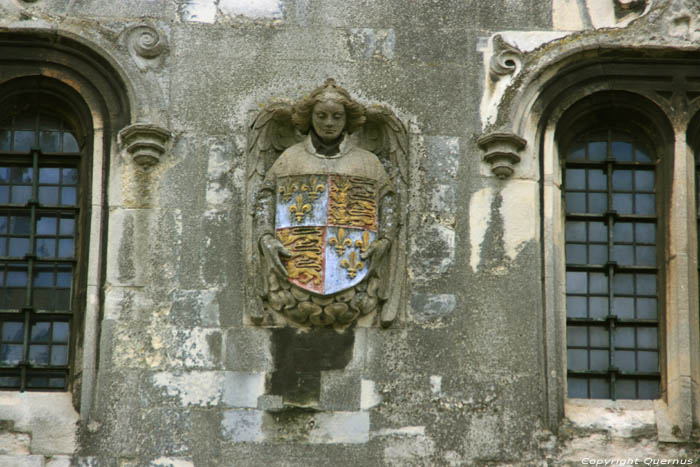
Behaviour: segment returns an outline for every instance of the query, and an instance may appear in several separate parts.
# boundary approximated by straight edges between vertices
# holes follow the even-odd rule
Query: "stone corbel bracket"
[[[134,161],[139,165],[145,168],[151,167],[159,162],[165,153],[166,147],[172,136],[170,131],[154,124],[140,123],[136,123],[126,127],[119,132],[119,140],[120,144],[131,156]]]
[[[479,138],[477,142],[478,146],[485,152],[482,159],[485,162],[491,164],[491,171],[500,179],[505,179],[511,176],[514,172],[514,165],[520,162],[521,158],[519,154],[522,149],[524,149],[527,143],[526,140],[519,136],[511,133],[490,133]]]

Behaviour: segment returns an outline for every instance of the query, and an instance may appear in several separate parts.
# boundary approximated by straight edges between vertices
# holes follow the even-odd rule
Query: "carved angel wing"
[[[395,241],[391,248],[389,260],[384,262],[379,273],[380,283],[378,294],[385,302],[382,308],[380,320],[382,326],[387,327],[394,321],[400,307],[400,300],[404,294],[405,282],[404,273],[406,265],[406,233],[405,229],[407,213],[408,193],[408,159],[409,137],[406,127],[389,108],[381,105],[367,106],[367,120],[365,124],[355,135],[358,146],[377,155],[382,162],[392,181],[396,195],[398,221]]]
[[[390,109],[382,105],[375,104],[367,107],[366,112],[367,121],[356,136],[359,146],[377,155],[384,165],[393,181],[396,189],[400,189],[400,185],[405,186],[408,180],[407,168],[408,162],[408,134],[405,126]],[[400,176],[400,180],[395,179]]]
[[[247,174],[249,179],[256,175],[263,177],[266,172],[283,151],[301,139],[295,130],[291,117],[293,105],[291,101],[277,101],[268,105],[259,112],[249,129],[248,140],[248,164]]]

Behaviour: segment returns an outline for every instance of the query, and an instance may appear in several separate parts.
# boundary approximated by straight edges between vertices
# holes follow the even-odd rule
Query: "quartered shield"
[[[369,178],[323,174],[281,177],[277,178],[276,217],[276,236],[292,256],[285,262],[290,282],[305,290],[323,295],[330,295],[355,286],[367,276],[369,261],[360,258],[377,236],[377,182]]]

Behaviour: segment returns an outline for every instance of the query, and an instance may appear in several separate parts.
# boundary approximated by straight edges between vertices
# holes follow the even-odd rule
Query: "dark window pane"
[[[71,205],[71,206],[76,204],[76,197],[77,195],[76,188],[72,187],[62,187],[61,190],[61,203],[59,204],[66,205]]]
[[[614,280],[614,292],[617,294],[633,295],[634,291],[634,276],[631,274],[621,273],[615,275]]]
[[[639,171],[639,170],[635,172],[635,185],[637,190],[642,191],[654,191],[654,171]]]
[[[637,399],[636,388],[636,381],[624,379],[621,379],[616,382],[616,397],[619,399]]]
[[[631,214],[633,211],[633,194],[627,194],[617,193],[613,195],[613,210],[623,214]]]
[[[57,218],[53,216],[40,216],[37,222],[37,234],[42,235],[56,235]]]
[[[36,377],[32,377],[28,378],[27,387],[32,388],[47,388],[48,386],[48,378],[43,376],[34,376]]]
[[[63,377],[51,377],[50,379],[49,377],[49,382],[48,387],[51,388],[64,388],[65,386],[65,378]]]
[[[35,131],[14,131],[14,151],[21,152],[29,152],[34,145],[35,141]]]
[[[586,195],[583,193],[566,193],[566,212],[573,213],[582,213],[586,212]]]
[[[635,299],[630,297],[615,297],[613,303],[613,314],[622,319],[634,319],[634,307]]]
[[[568,349],[567,354],[567,360],[568,368],[575,371],[584,371],[588,369],[588,364],[587,360],[588,356],[586,350],[572,349]]]
[[[615,344],[617,348],[627,347],[628,348],[633,348],[635,345],[635,328],[629,327],[618,327],[615,331]]]
[[[589,279],[590,293],[595,294],[603,294],[608,292],[608,280],[607,276],[603,273],[589,273]]]
[[[637,254],[636,263],[637,265],[646,266],[656,266],[656,247],[651,247],[639,246],[635,248]]]
[[[606,159],[607,155],[607,144],[604,140],[600,142],[592,142],[588,144],[589,159],[595,161],[601,161]]]
[[[653,298],[637,298],[637,319],[657,319],[657,299]]]
[[[73,257],[73,243],[74,243],[72,239],[59,239],[59,244],[58,257],[63,258],[69,258]]]
[[[60,366],[66,365],[68,361],[68,355],[67,351],[68,347],[64,345],[58,345],[52,346],[51,355],[51,365]]]
[[[653,372],[658,371],[658,353],[654,351],[638,351],[638,362],[639,366],[638,370],[644,372]]]
[[[583,318],[587,316],[587,301],[586,297],[567,296],[566,300],[566,304],[567,316],[573,318]]]
[[[585,169],[566,169],[566,190],[578,189],[583,190],[586,188],[585,179]]]
[[[32,188],[29,186],[13,186],[11,189],[11,203],[23,205],[27,203],[31,198],[32,192]]]
[[[633,351],[620,350],[615,353],[615,362],[617,367],[622,371],[630,371],[632,372],[637,370],[635,362],[635,352]]]
[[[613,239],[615,243],[632,243],[634,239],[634,233],[633,228],[634,224],[630,223],[615,223],[613,231]]]
[[[609,348],[609,336],[608,331],[606,328],[599,326],[594,326],[589,328],[590,340],[590,345],[593,347],[602,347]]]
[[[589,248],[589,264],[603,264],[607,263],[608,259],[608,249],[607,245],[591,245]]]
[[[60,220],[59,234],[64,235],[70,235],[74,234],[74,222],[75,224],[74,218],[62,217]]]
[[[633,246],[629,245],[614,245],[614,258],[617,263],[621,265],[630,265],[634,264],[634,250]]]
[[[642,215],[655,215],[655,195],[651,194],[636,194],[635,197],[635,213]]]
[[[0,364],[4,364],[15,365],[23,360],[23,350],[24,348],[22,344],[2,344],[0,347]]]
[[[62,171],[62,184],[67,185],[76,185],[78,181],[78,173],[77,169],[73,168],[63,168]]]
[[[640,295],[652,295],[652,296],[656,294],[656,275],[652,274],[637,274],[636,280],[637,284],[637,293]]]
[[[602,170],[596,169],[588,169],[588,190],[607,190],[607,176]]]
[[[607,242],[607,237],[608,233],[607,226],[602,222],[589,222],[589,241],[598,242]]]
[[[30,217],[26,216],[11,216],[10,221],[10,233],[14,235],[29,235],[31,230],[30,221]]]
[[[587,293],[587,274],[584,272],[566,272],[566,291],[569,293]]]
[[[643,327],[637,329],[637,340],[639,348],[654,349],[658,349],[658,332],[657,328],[653,327]]]
[[[45,257],[56,257],[56,240],[49,238],[37,238],[37,248],[36,252],[37,256],[44,258]]]
[[[33,324],[31,328],[31,342],[40,343],[48,343],[50,340],[50,332],[51,322],[39,322]]]
[[[590,381],[591,393],[590,397],[598,399],[606,399],[610,398],[610,392],[609,383],[607,380],[599,378],[592,378]]]
[[[567,381],[567,396],[570,398],[588,398],[588,384],[587,379],[583,378],[569,377]]]
[[[9,183],[10,179],[10,168],[8,167],[0,167],[0,184],[5,184]]]
[[[632,176],[632,170],[615,170],[613,173],[613,191],[630,191],[633,189]]]
[[[14,322],[11,321],[2,323],[2,342],[23,342],[24,337],[24,324],[21,322]]]
[[[69,328],[68,323],[64,322],[53,322],[53,342],[60,343],[67,343],[69,335]]]
[[[608,199],[607,194],[597,193],[590,193],[588,196],[588,213],[603,213],[607,211],[607,201]]]
[[[637,148],[635,152],[636,161],[641,162],[653,162],[652,158],[651,158],[647,152],[641,149]]]
[[[75,137],[72,133],[65,132],[63,136],[64,136],[63,149],[64,152],[79,152],[79,146]]]
[[[2,204],[6,204],[10,203],[10,187],[8,186],[0,186],[0,203]]]
[[[20,379],[19,377],[9,376],[0,376],[0,387],[5,388],[19,388],[20,386]]]
[[[590,318],[605,318],[608,314],[608,297],[589,297],[589,312]]]
[[[14,257],[24,257],[29,251],[29,238],[9,238],[9,256]]]
[[[566,256],[567,264],[584,264],[588,263],[587,258],[587,249],[585,245],[575,244],[567,244],[566,247]]]
[[[585,147],[581,146],[577,146],[570,150],[567,156],[567,160],[573,160],[571,161],[585,159]]]
[[[59,182],[60,168],[39,168],[39,184],[58,184]]]
[[[659,398],[659,381],[640,380],[638,384],[639,384],[639,399],[655,399]]]
[[[14,184],[31,184],[33,180],[33,169],[30,167],[11,167],[11,182]]]
[[[33,285],[35,287],[53,287],[54,283],[54,273],[52,265],[38,265],[35,267]]]
[[[58,187],[40,186],[39,189],[39,202],[43,205],[55,205],[59,204],[58,191]]]
[[[579,346],[587,346],[588,344],[587,328],[582,326],[569,326],[567,329],[567,342],[570,347]]]
[[[655,243],[656,239],[656,225],[648,223],[637,223],[635,226],[636,234],[636,238],[637,242],[648,243]]]
[[[60,139],[60,131],[41,131],[40,136],[40,147],[42,151],[47,152],[61,152]]]
[[[586,242],[586,222],[567,221],[566,224],[566,241],[575,241]]]
[[[27,270],[26,265],[12,265],[8,267],[6,279],[6,286],[11,287],[22,287],[26,286],[27,282]]]
[[[609,366],[609,352],[606,350],[590,350],[590,370],[607,370]]]
[[[72,281],[72,271],[70,266],[61,266],[57,268],[57,277],[56,286],[63,288],[70,288]]]
[[[39,128],[45,130],[58,130],[62,129],[61,119],[55,116],[50,114],[42,113],[39,117]]]
[[[10,131],[8,130],[0,130],[0,151],[10,151]]]
[[[29,361],[35,364],[44,365],[48,365],[49,361],[49,345],[29,345]]]
[[[633,157],[633,149],[631,144],[627,142],[617,141],[613,141],[611,145],[612,146],[611,150],[613,158],[614,158],[618,161],[632,161]]]

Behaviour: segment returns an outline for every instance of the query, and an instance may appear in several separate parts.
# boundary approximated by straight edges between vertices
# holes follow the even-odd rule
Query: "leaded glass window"
[[[659,287],[658,260],[659,255],[656,188],[657,166],[655,156],[639,137],[627,132],[610,129],[585,133],[565,150],[566,267],[567,364],[569,397],[617,399],[658,399],[660,380],[658,334]]]
[[[0,389],[39,390],[64,390],[68,388],[71,353],[71,336],[75,311],[74,307],[79,209],[81,156],[77,132],[69,119],[41,106],[37,94],[14,100],[0,117]]]

